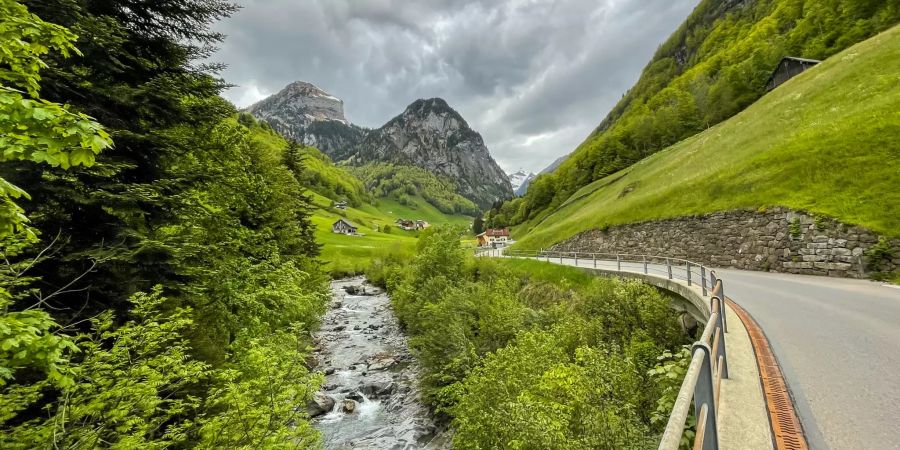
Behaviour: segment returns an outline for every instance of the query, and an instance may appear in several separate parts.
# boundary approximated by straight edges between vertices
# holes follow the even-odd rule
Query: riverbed
[[[316,335],[316,369],[325,373],[326,379],[323,388],[309,409],[316,426],[323,434],[325,448],[330,450],[357,449],[449,449],[449,438],[432,416],[427,406],[422,403],[418,383],[420,369],[408,348],[406,339],[392,311],[388,295],[378,288],[367,283],[363,277],[332,281],[332,298],[320,330]]]

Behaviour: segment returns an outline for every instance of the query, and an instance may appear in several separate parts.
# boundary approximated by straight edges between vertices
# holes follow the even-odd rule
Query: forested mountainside
[[[413,205],[411,197],[420,196],[440,211],[446,214],[458,214],[472,216],[479,214],[480,210],[473,202],[458,194],[456,185],[449,177],[439,176],[419,167],[411,166],[397,166],[385,163],[373,163],[349,169],[365,184],[366,191],[378,198],[388,197],[396,199],[403,205]]]
[[[367,130],[349,123],[343,116],[343,102],[309,83],[295,82],[276,94],[250,107],[246,110],[289,139],[316,147],[340,164],[359,166],[375,163],[417,167],[443,178],[449,178],[455,187],[455,191],[484,210],[499,199],[513,198],[513,191],[508,179],[491,156],[480,135],[469,127],[468,123],[441,98],[414,101],[400,114],[378,129]]]
[[[0,0],[0,142],[4,147],[2,172],[3,226],[0,235],[4,259],[0,279],[0,448],[267,448],[316,446],[320,436],[296,410],[319,386],[322,375],[311,373],[304,363],[310,345],[309,336],[323,314],[328,291],[327,279],[315,258],[319,251],[309,217],[308,180],[282,147],[265,143],[265,136],[238,122],[235,108],[218,96],[223,86],[199,61],[221,37],[209,28],[213,22],[236,11],[236,6],[222,0],[181,0],[176,2],[43,0],[23,2]]]
[[[284,163],[298,179],[300,184],[322,196],[334,201],[347,201],[354,207],[373,200],[361,181],[344,167],[336,166],[329,157],[314,147],[287,140],[280,134],[275,131],[265,122],[258,121],[251,115],[247,113],[240,113],[237,120],[249,129],[254,143],[260,146],[269,147],[271,151],[283,155]]]
[[[782,56],[796,56],[821,60],[896,24],[900,18],[900,4],[896,1],[856,0],[703,0],[673,35],[661,45],[633,88],[629,90],[596,129],[552,174],[544,175],[533,181],[524,197],[508,202],[499,218],[506,224],[516,224],[544,217],[564,202],[581,187],[631,165],[645,157],[727,119],[754,102],[764,94],[766,81]]]

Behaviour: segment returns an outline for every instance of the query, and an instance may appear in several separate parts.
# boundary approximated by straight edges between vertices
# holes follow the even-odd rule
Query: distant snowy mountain
[[[507,175],[513,190],[517,196],[523,195],[531,181],[537,176],[533,173],[525,172],[522,168],[517,171]]]

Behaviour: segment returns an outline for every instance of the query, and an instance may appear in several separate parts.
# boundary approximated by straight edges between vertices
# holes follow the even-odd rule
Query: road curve
[[[870,281],[725,269],[716,269],[724,284],[725,294],[740,305],[754,317],[765,333],[782,370],[811,449],[848,450],[900,450],[900,288]],[[616,261],[594,261],[582,259],[577,261],[579,267],[617,269]],[[628,271],[643,271],[643,264],[623,263],[620,269]],[[665,266],[649,264],[649,271],[661,276],[666,270]],[[551,258],[550,262],[567,265],[576,265],[576,260]]]
[[[811,449],[900,449],[900,289],[869,281],[721,269],[716,272],[724,281],[726,295],[745,308],[757,321],[767,336],[781,367]]]

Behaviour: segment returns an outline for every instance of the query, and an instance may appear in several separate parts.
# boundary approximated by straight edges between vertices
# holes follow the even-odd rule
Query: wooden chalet
[[[788,56],[782,59],[768,80],[766,86],[767,92],[774,89],[791,78],[820,63],[818,60],[808,59]]]
[[[358,227],[347,220],[342,218],[337,221],[332,225],[332,229],[333,233],[336,233],[348,235],[353,235],[357,234]]]

